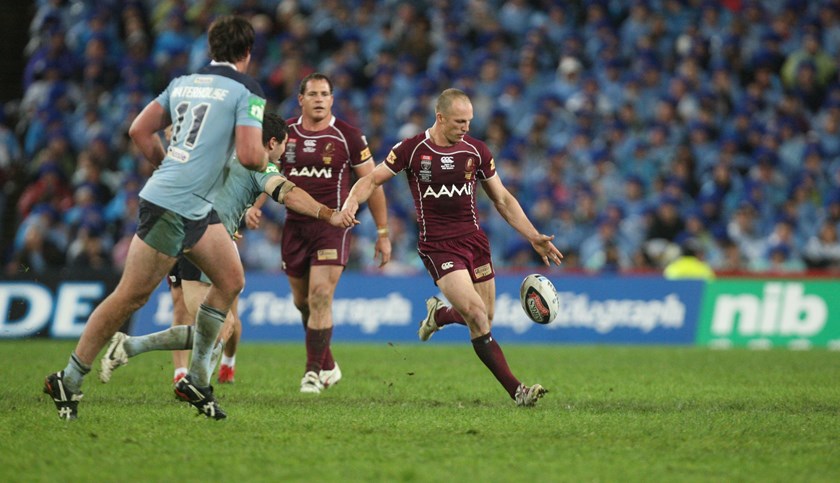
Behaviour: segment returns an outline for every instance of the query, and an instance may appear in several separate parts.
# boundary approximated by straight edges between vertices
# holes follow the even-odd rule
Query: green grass
[[[229,419],[218,422],[195,416],[192,407],[175,401],[170,388],[171,366],[169,353],[149,353],[131,360],[106,386],[89,376],[77,422],[59,421],[52,403],[40,392],[43,376],[64,366],[73,343],[42,340],[0,341],[0,474],[9,481],[315,481],[839,481],[840,472],[840,354],[826,351],[714,351],[693,348],[550,346],[503,346],[514,372],[527,383],[539,382],[552,391],[533,409],[516,408],[468,346],[439,344],[378,345],[333,344],[345,376],[341,384],[316,397],[297,393],[305,352],[301,344],[244,344],[238,356],[236,385],[215,388]]]

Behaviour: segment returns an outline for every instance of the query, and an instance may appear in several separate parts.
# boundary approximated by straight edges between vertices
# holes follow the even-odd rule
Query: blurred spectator
[[[838,226],[830,223],[823,223],[819,228],[818,233],[812,236],[807,242],[803,250],[804,260],[808,267],[822,269],[827,268],[840,269],[840,237],[838,234]]]
[[[17,203],[17,211],[21,220],[27,216],[34,205],[43,203],[60,212],[70,209],[73,205],[72,194],[65,181],[62,173],[56,165],[51,163],[46,163],[39,169],[35,182],[29,185],[22,193]]]
[[[244,265],[247,269],[279,273],[281,269],[282,261],[280,249],[280,243],[282,236],[282,226],[271,210],[263,209],[260,231],[247,231],[245,237],[245,244],[240,249]]]
[[[806,31],[801,38],[801,47],[787,56],[781,71],[782,79],[786,86],[795,88],[800,82],[799,75],[804,65],[813,70],[813,78],[816,85],[820,87],[826,86],[837,71],[836,61],[831,56],[823,50],[818,32],[812,31]]]
[[[704,250],[701,244],[690,238],[683,241],[680,245],[680,256],[669,263],[664,269],[663,274],[666,279],[676,280],[683,279],[699,279],[708,281],[716,279],[714,271],[710,265],[704,261]]]
[[[58,246],[46,237],[45,228],[39,224],[30,224],[25,231],[22,247],[13,253],[5,272],[9,275],[26,273],[45,274],[52,270],[62,267],[65,263],[64,254]]]
[[[764,256],[753,261],[750,265],[750,270],[758,272],[781,273],[802,272],[805,268],[805,264],[800,258],[791,253],[791,246],[784,244],[780,244],[769,247]]]
[[[604,218],[599,224],[596,232],[582,242],[579,249],[582,266],[589,271],[604,271],[617,272],[631,268],[630,255],[621,242],[615,222]]]
[[[108,271],[112,269],[109,247],[103,238],[101,229],[97,224],[91,223],[86,223],[81,226],[74,241],[68,246],[67,259],[67,265],[77,270]]]
[[[684,223],[679,212],[679,201],[671,197],[663,197],[659,202],[655,209],[651,225],[648,230],[646,237],[647,240],[660,239],[668,241],[674,241],[678,234],[682,232],[684,228]]]

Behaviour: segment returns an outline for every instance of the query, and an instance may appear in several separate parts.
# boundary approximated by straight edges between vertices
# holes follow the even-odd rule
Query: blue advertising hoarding
[[[628,344],[690,344],[694,343],[704,283],[695,281],[668,281],[659,277],[593,277],[573,276],[549,277],[557,288],[561,307],[558,317],[549,325],[535,324],[528,319],[519,303],[519,286],[523,277],[503,275],[496,277],[497,294],[493,330],[495,336],[506,343],[605,343]],[[334,341],[375,341],[406,342],[417,341],[416,331],[418,322],[425,317],[425,299],[433,295],[444,298],[428,276],[386,276],[344,273],[336,290],[333,308]],[[243,341],[299,341],[304,338],[299,314],[293,303],[286,276],[251,273],[246,276],[246,287],[240,298],[239,310],[243,325]],[[171,322],[171,302],[166,285],[162,283],[146,306],[135,315],[131,330],[133,336],[165,329]],[[470,338],[465,327],[450,325],[435,335],[435,341],[464,342]]]

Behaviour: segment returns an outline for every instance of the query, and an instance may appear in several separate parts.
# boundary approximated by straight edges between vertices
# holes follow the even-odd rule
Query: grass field
[[[45,374],[63,367],[74,343],[38,340],[0,342],[0,472],[4,481],[495,481],[840,481],[840,353],[823,351],[714,351],[691,348],[540,346],[503,346],[515,373],[527,383],[539,382],[552,391],[534,408],[517,408],[467,345],[426,344],[388,345],[334,344],[334,352],[345,374],[342,383],[317,397],[297,393],[304,356],[303,344],[245,344],[238,355],[237,384],[215,388],[229,419],[218,422],[195,416],[193,407],[175,401],[170,388],[171,367],[169,353],[149,353],[133,359],[106,385],[89,376],[78,421],[59,421],[52,402],[40,391]]]

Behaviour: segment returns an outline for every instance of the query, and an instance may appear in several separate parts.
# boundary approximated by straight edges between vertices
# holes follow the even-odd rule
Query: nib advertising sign
[[[716,347],[740,347],[761,348],[782,347],[794,349],[805,349],[813,347],[825,347],[840,349],[840,285],[835,281],[776,280],[772,281],[726,280],[707,284],[697,337],[698,344]]]

